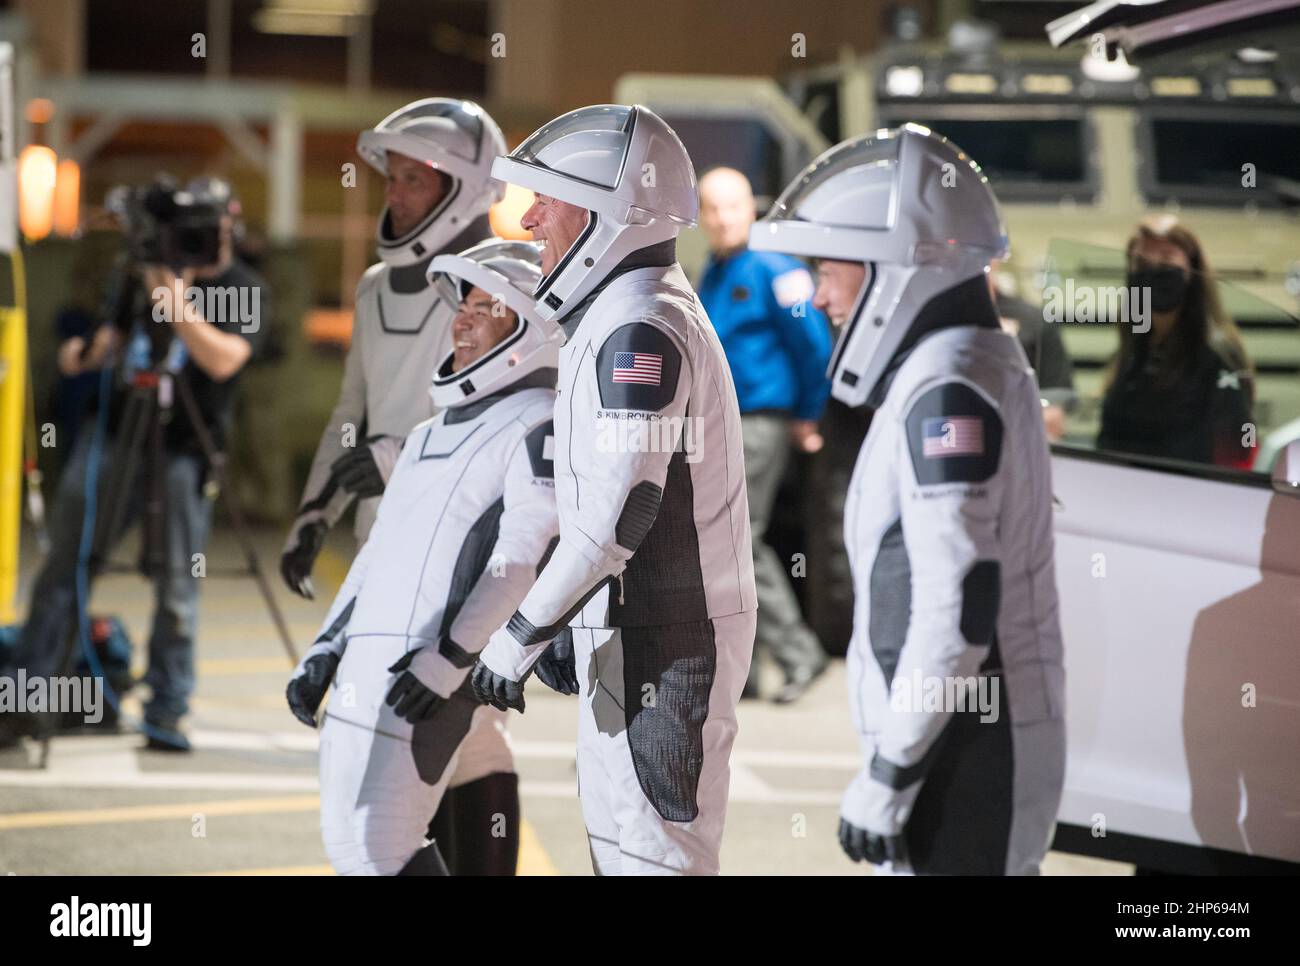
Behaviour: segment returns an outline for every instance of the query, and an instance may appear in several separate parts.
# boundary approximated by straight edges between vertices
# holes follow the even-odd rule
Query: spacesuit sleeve
[[[581,367],[578,382],[556,404],[571,407],[570,461],[575,479],[576,506],[572,522],[563,529],[553,555],[514,615],[501,631],[525,649],[551,640],[611,576],[619,576],[656,519],[670,462],[683,429],[692,376],[681,343],[662,326],[649,321],[632,321],[613,326],[594,352],[592,363]],[[501,674],[508,669],[492,667]]]
[[[330,472],[332,464],[347,451],[343,444],[344,427],[350,425],[353,429],[348,435],[359,444],[365,436],[366,398],[363,325],[354,316],[353,335],[346,357],[343,378],[338,399],[318,443],[299,508],[299,516],[315,510],[332,529],[352,502],[352,496],[335,483]]]
[[[938,747],[939,736],[951,718],[952,708],[930,712],[922,702],[896,700],[942,681],[948,694],[950,681],[976,676],[995,642],[1001,583],[1001,553],[999,544],[1000,468],[1004,430],[1000,412],[981,391],[965,381],[949,380],[923,386],[907,401],[900,419],[898,460],[901,534],[910,572],[910,616],[891,682],[891,703],[866,775],[885,814],[878,816],[878,828],[902,828]]]
[[[484,648],[493,632],[502,627],[525,597],[558,533],[552,452],[555,432],[549,419],[530,428],[515,448],[506,467],[502,509],[495,542],[485,570],[480,574],[439,647],[452,663],[468,671],[475,656]]]
[[[792,361],[798,382],[794,414],[795,418],[803,420],[819,420],[829,395],[830,383],[826,376],[832,348],[831,335],[825,316],[811,306],[815,287],[810,272],[797,265],[773,277],[771,284],[771,298],[780,337]]]

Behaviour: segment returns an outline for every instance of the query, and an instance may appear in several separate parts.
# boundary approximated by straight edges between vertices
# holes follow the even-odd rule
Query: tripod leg
[[[95,474],[94,492],[96,499],[103,496],[102,505],[96,514],[88,559],[84,600],[80,586],[76,590],[73,620],[64,633],[55,667],[57,676],[64,677],[70,675],[81,652],[81,619],[89,606],[89,593],[94,581],[106,567],[112,547],[126,524],[142,447],[152,421],[153,407],[147,396],[133,392],[128,400],[117,440],[120,445],[114,448],[108,481],[102,487],[99,477],[106,463],[102,455],[96,461],[92,452],[87,458],[84,474]],[[47,713],[38,720],[36,739],[40,745],[40,768],[46,768],[49,757],[49,742],[58,725],[58,715]],[[78,542],[84,537],[81,528],[76,529]],[[86,477],[80,481],[84,494]],[[81,565],[78,547],[78,572]]]
[[[258,559],[241,512],[235,500],[226,500],[226,506],[250,572],[256,582],[291,663],[295,666],[299,659],[287,625]],[[228,493],[228,479],[225,472],[224,455],[217,450],[215,443],[202,418],[188,382],[182,373],[176,373],[175,380],[177,394],[193,427],[214,474],[221,492]]]
[[[155,413],[152,401],[146,396],[133,391],[128,403],[118,441],[125,446],[119,446],[114,454],[107,485],[98,490],[105,497],[103,507],[97,515],[90,559],[91,572],[95,577],[107,566],[108,552],[125,526],[144,444],[149,435]]]

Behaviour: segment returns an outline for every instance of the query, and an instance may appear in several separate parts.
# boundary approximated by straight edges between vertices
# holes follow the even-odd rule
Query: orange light
[[[502,238],[520,240],[531,240],[532,234],[519,226],[523,215],[533,203],[533,192],[515,184],[507,184],[504,198],[490,208],[489,216],[491,226],[495,234]]]
[[[37,241],[49,235],[53,225],[53,206],[57,168],[57,156],[50,147],[39,145],[29,145],[23,149],[19,157],[18,172],[19,200],[19,222],[23,235],[30,241]]]
[[[76,234],[79,225],[80,169],[78,163],[71,159],[65,159],[58,162],[56,180],[53,199],[53,228],[55,233],[62,237],[70,237]]]
[[[27,102],[25,110],[25,117],[28,122],[35,124],[45,124],[52,118],[55,108],[53,102],[46,98],[33,98]]]

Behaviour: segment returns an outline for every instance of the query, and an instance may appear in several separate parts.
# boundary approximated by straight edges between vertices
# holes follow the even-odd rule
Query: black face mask
[[[1128,270],[1127,283],[1129,288],[1149,288],[1151,293],[1151,309],[1156,312],[1169,312],[1179,307],[1183,302],[1188,284],[1188,279],[1184,271],[1175,266],[1150,267],[1146,266]]]

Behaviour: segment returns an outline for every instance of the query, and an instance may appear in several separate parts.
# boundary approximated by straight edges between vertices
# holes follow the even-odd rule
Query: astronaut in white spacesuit
[[[696,221],[698,206],[693,165],[675,133],[652,110],[606,104],[577,110],[550,122],[493,166],[494,176],[533,190],[537,198],[521,222],[544,247],[537,311],[564,331],[555,415],[555,479],[561,539],[543,571],[506,626],[494,633],[473,674],[475,692],[497,707],[523,709],[522,685],[557,633],[571,622],[580,704],[577,766],[581,800],[595,869],[601,873],[716,873],[728,795],[729,758],[737,727],[735,712],[752,654],[756,606],[739,412],[729,367],[712,326],[675,257],[676,234]],[[558,674],[538,672],[553,687]]]
[[[467,679],[475,657],[524,597],[557,537],[551,449],[558,335],[536,317],[530,293],[540,278],[536,245],[492,240],[456,256],[438,256],[429,268],[441,292],[459,309],[453,322],[454,347],[434,373],[429,394],[441,412],[410,431],[380,503],[376,521],[326,617],[319,636],[289,682],[287,697],[294,713],[309,726],[327,689],[334,684],[320,733],[321,825],[327,854],[337,872],[361,874],[445,874],[447,847],[462,853],[506,848],[512,853],[485,867],[483,855],[457,855],[455,871],[512,871],[517,845],[518,805],[499,808],[488,800],[472,815],[459,802],[456,824],[480,827],[463,841],[422,843],[445,790],[464,776],[464,754],[476,750],[476,772],[516,776],[504,732],[504,713],[476,702]]]
[[[280,571],[291,591],[312,598],[311,570],[326,534],[356,500],[355,532],[358,546],[364,543],[401,444],[413,426],[433,413],[427,389],[430,375],[447,353],[451,319],[457,308],[442,301],[426,275],[430,260],[438,254],[459,252],[491,236],[488,208],[503,196],[503,186],[490,176],[492,160],[506,149],[497,124],[474,102],[435,97],[409,103],[358,137],[357,153],[387,178],[387,203],[378,223],[377,246],[381,261],[368,269],[358,284],[352,335],[338,401],[321,436],[295,520],[284,547]]]
[[[892,872],[1035,874],[1051,840],[1062,789],[1065,759],[1063,663],[1054,567],[1049,454],[1034,374],[1016,338],[1003,332],[985,280],[990,260],[1006,257],[1008,242],[995,198],[978,166],[956,146],[921,126],[909,125],[844,142],[821,155],[795,179],[751,233],[751,248],[820,259],[815,304],[843,328],[829,368],[834,395],[847,404],[875,409],[846,498],[845,535],[855,580],[855,621],[848,662],[851,707],[865,762],[843,797],[839,839],[848,856]]]
[[[386,204],[376,229],[380,262],[370,267],[358,284],[351,341],[338,400],[320,438],[296,518],[285,542],[280,571],[290,589],[306,598],[314,597],[311,571],[326,534],[356,502],[354,531],[358,546],[365,542],[382,492],[407,433],[434,411],[428,392],[430,375],[450,349],[450,326],[457,307],[442,300],[426,274],[434,255],[458,252],[492,236],[486,212],[503,194],[503,185],[491,178],[490,166],[505,144],[497,124],[474,102],[436,97],[416,101],[394,112],[358,139],[357,152],[387,179]],[[493,764],[510,756],[503,734],[485,731],[461,752],[461,770],[436,820],[445,840],[456,835],[454,814],[474,814],[485,799],[497,802],[516,794],[502,784],[514,778],[491,771]]]

